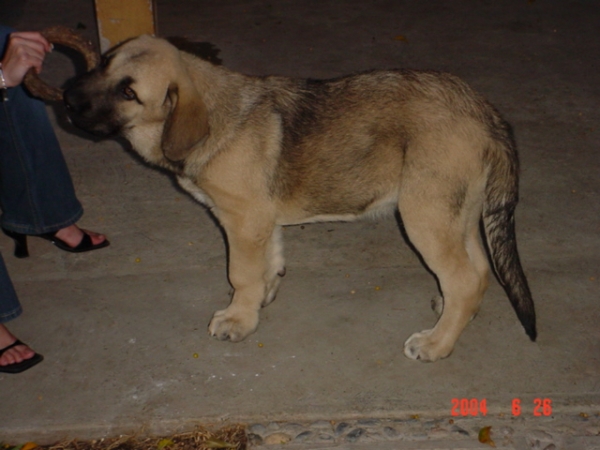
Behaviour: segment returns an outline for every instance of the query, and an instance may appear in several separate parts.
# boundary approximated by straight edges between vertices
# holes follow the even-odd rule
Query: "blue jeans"
[[[84,210],[75,195],[73,184],[56,136],[47,115],[44,103],[31,97],[21,85],[8,90],[8,101],[0,103],[0,209],[2,213],[0,217],[0,226],[11,231],[32,235],[54,232],[73,224],[81,218]],[[3,261],[0,257],[0,323],[5,322],[17,316],[20,312],[20,306]],[[0,25],[0,54],[3,55],[9,34],[15,30]]]

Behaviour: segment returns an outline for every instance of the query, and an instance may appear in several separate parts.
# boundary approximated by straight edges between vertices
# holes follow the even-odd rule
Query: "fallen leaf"
[[[166,447],[173,445],[174,443],[171,439],[165,438],[159,441],[157,445],[157,449],[160,450],[164,449]]]
[[[497,447],[496,446],[494,442],[491,438],[491,426],[487,426],[480,429],[478,436],[478,439],[480,443],[487,444],[493,447]]]
[[[281,445],[286,444],[291,441],[291,437],[288,435],[284,433],[274,433],[264,438],[264,441],[263,441],[265,445]]]
[[[26,442],[21,448],[21,450],[32,450],[38,447],[38,446],[39,445],[34,442]]]

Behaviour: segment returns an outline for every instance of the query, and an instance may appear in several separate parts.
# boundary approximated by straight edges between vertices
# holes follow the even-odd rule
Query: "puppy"
[[[73,124],[99,136],[122,135],[146,161],[174,172],[183,188],[211,210],[226,232],[229,246],[229,280],[235,291],[228,307],[215,313],[209,325],[210,334],[222,340],[240,341],[257,329],[260,310],[274,299],[285,268],[281,240],[281,226],[320,221],[350,221],[360,217],[398,210],[409,239],[438,279],[442,297],[436,308],[441,314],[434,328],[415,333],[405,343],[404,352],[407,357],[431,362],[449,355],[463,329],[479,309],[488,281],[490,266],[480,235],[480,223],[495,271],[530,339],[536,340],[534,303],[519,259],[515,237],[514,211],[518,198],[518,159],[510,128],[493,107],[458,78],[445,73],[401,70],[371,72],[328,80],[246,76],[212,64],[177,49],[164,40],[143,35],[108,51],[97,68],[81,76],[63,96]]]

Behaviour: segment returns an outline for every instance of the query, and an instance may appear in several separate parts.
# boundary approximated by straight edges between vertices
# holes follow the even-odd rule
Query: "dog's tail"
[[[487,149],[486,156],[489,173],[485,194],[486,198],[482,214],[484,233],[495,272],[528,336],[534,342],[537,336],[535,309],[529,286],[521,265],[516,242],[514,212],[518,199],[518,160],[515,143],[509,125],[494,113],[490,148]]]

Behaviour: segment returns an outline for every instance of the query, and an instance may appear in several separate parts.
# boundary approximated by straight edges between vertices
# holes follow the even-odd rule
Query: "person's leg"
[[[40,234],[58,231],[76,223],[83,214],[82,206],[76,197],[70,175],[52,126],[47,116],[44,103],[31,97],[21,85],[8,90],[8,101],[0,103],[0,207],[2,211],[0,225],[8,230],[26,234]],[[0,26],[0,49],[4,50],[8,34],[14,30]]]
[[[22,309],[14,287],[10,278],[3,259],[0,254],[0,324],[5,323],[16,318],[22,313]],[[0,341],[0,348],[6,347],[2,345],[2,341]]]
[[[3,324],[17,317],[22,313],[22,309],[16,293],[5,266],[3,259],[0,254],[0,350],[1,350],[15,343],[18,339]],[[24,344],[13,347],[5,351],[0,354],[0,366],[5,366],[23,361],[31,358],[36,354],[31,348]]]

